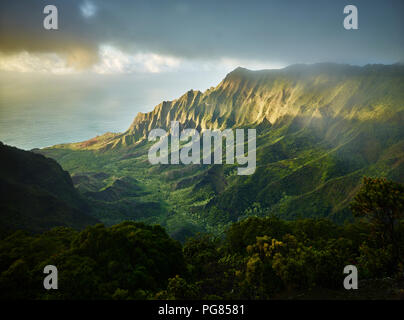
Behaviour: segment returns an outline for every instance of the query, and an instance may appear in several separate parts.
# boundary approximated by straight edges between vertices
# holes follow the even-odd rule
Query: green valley
[[[360,185],[363,176],[382,176],[398,182],[404,182],[404,65],[369,65],[362,67],[333,64],[316,64],[312,65],[295,65],[279,70],[250,71],[241,67],[228,74],[219,85],[204,92],[191,90],[176,100],[163,102],[148,113],[139,113],[125,133],[108,133],[84,142],[61,145],[34,151],[57,160],[71,175],[75,186],[91,205],[93,216],[110,226],[126,219],[160,224],[167,228],[170,235],[182,241],[196,232],[205,231],[221,234],[231,223],[247,217],[275,215],[288,220],[305,217],[327,217],[338,223],[353,219],[348,205]],[[237,165],[150,165],[146,154],[152,143],[147,141],[148,132],[155,128],[169,129],[173,120],[179,121],[181,127],[198,129],[257,128],[257,169],[252,176],[237,176]]]
[[[308,66],[298,65],[279,70],[251,71],[239,68],[230,73],[219,85],[204,92],[189,91],[177,100],[160,104],[150,113],[138,115],[129,129],[121,134],[108,133],[83,142],[26,151],[0,144],[1,229],[0,234],[0,299],[64,299],[167,300],[206,299],[403,299],[404,202],[404,131],[402,125],[404,112],[404,67],[400,65],[358,67],[330,64]],[[256,154],[257,168],[253,175],[236,175],[239,164],[209,165],[150,165],[148,151],[152,144],[146,137],[154,127],[168,129],[171,121],[179,121],[182,128],[255,128],[257,132]],[[57,265],[61,290],[43,290],[43,269],[45,265]],[[345,275],[343,269],[351,264],[360,272],[359,290],[345,290],[342,285]]]

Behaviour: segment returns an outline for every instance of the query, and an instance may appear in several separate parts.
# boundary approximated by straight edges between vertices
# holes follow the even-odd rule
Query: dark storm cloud
[[[84,60],[83,64],[95,63],[99,45],[108,43],[130,52],[140,50],[191,58],[208,59],[224,57],[270,61],[279,61],[284,63],[328,61],[354,63],[393,62],[403,59],[404,45],[404,0],[371,1],[317,0],[313,1],[291,0],[277,1],[195,0],[145,0],[141,1],[117,0],[112,1],[92,0],[85,1],[71,0],[20,0],[16,1],[2,1],[0,5],[0,51],[7,54],[24,50],[32,52],[55,52],[65,54],[71,59]],[[46,4],[55,4],[59,11],[59,31],[46,31],[42,25],[44,16],[43,9]],[[348,31],[343,28],[343,7],[348,4],[357,5],[359,12],[359,30]],[[86,17],[80,9],[86,2],[94,5],[93,15]]]

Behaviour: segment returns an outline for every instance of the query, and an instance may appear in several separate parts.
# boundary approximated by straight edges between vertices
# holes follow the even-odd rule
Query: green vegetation
[[[404,241],[403,229],[404,135],[403,127],[404,69],[402,65],[357,67],[327,64],[309,66],[293,66],[284,69],[254,72],[239,68],[230,73],[219,85],[204,92],[190,91],[178,99],[159,104],[152,112],[138,115],[128,130],[121,134],[107,134],[88,141],[26,152],[0,144],[0,289],[2,298],[59,299],[174,299],[197,298],[209,299],[326,298],[365,298],[363,289],[358,297],[341,289],[344,265],[357,265],[367,297],[396,298],[402,285]],[[251,176],[237,176],[236,165],[150,165],[147,155],[151,144],[147,140],[148,131],[157,127],[168,129],[172,120],[180,121],[182,128],[257,128],[257,169]],[[42,287],[42,269],[45,264],[56,264],[60,270],[60,292],[43,292]],[[90,227],[100,221],[104,224]]]
[[[121,134],[107,134],[85,142],[62,145],[35,151],[58,161],[73,177],[74,184],[86,198],[90,199],[93,216],[107,225],[113,225],[126,219],[160,224],[168,230],[169,234],[181,241],[198,231],[220,234],[232,223],[252,215],[266,216],[275,215],[288,220],[306,217],[327,217],[338,223],[353,219],[349,205],[364,176],[378,176],[404,183],[404,133],[403,129],[404,67],[400,65],[371,65],[362,67],[328,64],[318,64],[309,66],[297,65],[280,70],[252,71],[239,68],[228,74],[219,85],[204,92],[190,91],[178,99],[161,103],[152,112],[138,114],[129,129]],[[149,130],[159,127],[168,130],[173,120],[178,120],[183,128],[257,128],[257,170],[252,176],[237,176],[236,165],[213,166],[201,165],[149,165],[147,153],[151,145],[146,139]],[[114,181],[127,181],[127,191],[122,183],[118,191]]]
[[[71,229],[60,227],[36,236],[18,232],[1,241],[0,260],[1,267],[0,286],[0,299],[15,299],[19,298],[32,299],[145,299],[149,292],[154,292],[166,286],[168,278],[184,273],[185,267],[180,244],[169,238],[163,229],[158,226],[147,226],[141,223],[125,222],[106,229],[102,224],[87,228],[80,233]],[[43,288],[43,267],[49,264],[57,265],[60,271],[59,276],[59,285],[62,290],[51,292],[37,289]]]
[[[68,172],[62,170],[61,166],[55,161],[38,154],[3,145],[0,141],[0,232],[8,233],[18,229],[40,232],[46,231],[55,226],[63,226],[77,228],[83,228],[88,225],[98,223],[97,219],[91,216],[91,210],[87,202],[77,191],[74,187]]]
[[[371,268],[384,268],[385,272],[404,271],[404,241],[402,229],[402,222],[404,218],[404,186],[385,179],[377,179],[365,178],[363,186],[351,205],[354,215],[358,217],[365,217],[370,221],[372,236],[372,240],[378,244],[373,243],[371,246],[377,245],[384,257],[384,261],[374,261],[374,253],[369,250],[368,245],[364,245],[363,250],[369,251],[372,255],[368,260],[363,261]]]
[[[380,234],[374,232],[376,224],[380,230],[389,226],[389,219],[360,218],[353,223],[340,226],[327,219],[299,219],[295,221],[285,221],[273,216],[263,218],[251,217],[230,226],[222,238],[207,234],[199,234],[188,239],[182,247],[179,242],[170,239],[161,226],[148,226],[142,223],[126,222],[107,228],[99,224],[79,232],[66,228],[59,228],[34,236],[20,231],[0,241],[0,298],[5,299],[241,299],[300,298],[358,299],[371,298],[399,298],[403,293],[403,264],[391,247],[392,243],[379,241]],[[368,199],[373,199],[381,189],[391,188],[387,202],[383,201],[384,213],[400,211],[400,215],[396,217],[394,242],[395,248],[404,249],[403,186],[378,179],[366,179],[353,204],[360,212],[367,211]],[[361,282],[358,292],[349,292],[343,289],[343,267],[350,264],[357,266]],[[57,265],[59,272],[59,289],[47,291],[42,288],[43,267],[49,264]],[[378,207],[371,207],[378,212]]]

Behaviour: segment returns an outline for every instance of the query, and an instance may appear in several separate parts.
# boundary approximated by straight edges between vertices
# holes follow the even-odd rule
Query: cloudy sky
[[[47,102],[48,107],[69,113],[69,93],[75,92],[74,96],[83,104],[101,113],[106,102],[100,101],[98,92],[109,86],[109,100],[113,99],[116,112],[123,120],[117,120],[117,131],[128,125],[137,111],[146,111],[162,100],[172,99],[191,88],[203,90],[218,83],[227,73],[238,66],[254,69],[279,68],[296,63],[332,62],[355,64],[382,63],[389,64],[404,60],[404,0],[311,0],[85,0],[1,0],[0,5],[0,83],[7,85],[0,88],[0,121],[4,128],[0,130],[0,141],[13,134],[12,129],[17,129],[17,125],[4,127],[10,117],[16,117],[14,111],[23,105],[22,114],[38,108],[39,103]],[[356,5],[359,13],[359,30],[344,30],[343,25],[344,16],[343,9],[346,4]],[[44,8],[48,3],[58,7],[59,30],[45,30],[43,26]],[[64,102],[57,107],[45,99],[48,92],[56,100]],[[141,91],[143,95],[142,102],[136,103]],[[97,90],[89,90],[90,81]]]
[[[1,69],[15,71],[48,71],[64,73],[80,70],[90,70],[97,73],[163,72],[172,70],[226,67],[241,64],[251,68],[277,67],[295,63],[308,63],[328,61],[357,64],[376,63],[392,63],[402,60],[404,48],[404,2],[400,0],[367,0],[350,2],[339,0],[315,0],[311,1],[293,0],[242,0],[68,0],[21,0],[15,1],[1,1],[0,10],[0,35]],[[59,12],[59,31],[48,31],[43,28],[43,7],[50,3],[55,4]],[[343,7],[348,4],[357,5],[359,13],[359,30],[348,31],[343,28]]]

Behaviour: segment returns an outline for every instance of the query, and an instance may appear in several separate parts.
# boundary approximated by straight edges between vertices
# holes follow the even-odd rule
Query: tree
[[[404,217],[404,185],[393,182],[383,178],[369,178],[365,177],[362,185],[358,193],[351,204],[351,209],[355,217],[366,217],[372,226],[372,234],[376,240],[385,248],[391,246],[392,260],[396,268],[399,262],[402,262],[404,252],[402,252],[402,230],[401,221]]]

